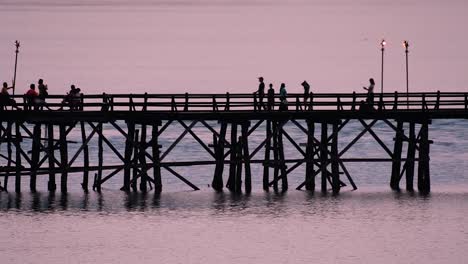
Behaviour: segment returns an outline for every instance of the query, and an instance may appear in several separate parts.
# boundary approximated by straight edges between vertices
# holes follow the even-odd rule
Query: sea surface
[[[380,84],[380,39],[385,38],[388,43],[385,53],[385,91],[405,91],[404,52],[401,43],[405,38],[410,41],[410,91],[468,91],[468,38],[462,29],[468,22],[466,0],[397,1],[343,0],[319,1],[255,1],[203,0],[197,1],[125,0],[0,0],[0,81],[12,82],[14,61],[14,39],[21,42],[18,65],[17,94],[39,78],[44,78],[52,94],[64,94],[73,82],[86,93],[119,93],[248,92],[256,89],[256,78],[261,75],[276,86],[285,81],[289,92],[300,92],[300,83],[305,79],[311,83],[313,92],[358,92],[371,76]],[[0,263],[322,263],[466,263],[468,243],[468,120],[434,120],[430,128],[432,193],[424,196],[417,192],[394,192],[389,189],[390,163],[346,163],[347,168],[359,188],[355,192],[347,185],[338,196],[294,190],[304,180],[304,168],[300,167],[289,175],[290,188],[287,193],[262,192],[261,187],[262,166],[253,165],[253,194],[232,195],[228,192],[216,193],[210,189],[213,165],[176,169],[200,188],[195,191],[163,170],[163,193],[121,193],[122,175],[118,174],[103,185],[103,192],[85,194],[80,190],[81,174],[69,174],[69,194],[46,192],[47,179],[43,175],[38,178],[38,194],[28,192],[28,178],[24,177],[22,195],[14,194],[12,177],[9,183],[10,193],[0,192]],[[167,156],[167,160],[183,161],[209,158],[209,154],[189,135]],[[367,133],[344,157],[388,158],[384,150]],[[338,148],[343,149],[363,128],[358,122],[350,122],[340,135]],[[394,134],[386,124],[379,121],[374,129],[391,150]],[[181,125],[168,128],[161,138],[163,150],[179,136]],[[123,136],[106,124],[104,133],[119,150],[123,148]],[[299,143],[306,142],[303,133],[291,124],[284,128]],[[251,150],[261,142],[264,129],[263,125],[249,137]],[[213,136],[205,127],[198,125],[193,130],[207,143]],[[106,146],[105,164],[117,164],[119,158]],[[286,157],[291,160],[301,155],[286,141]],[[96,163],[96,142],[92,139],[91,144],[92,163]],[[77,130],[70,132],[77,142],[81,139]],[[76,150],[78,144],[70,144],[70,153]],[[0,144],[0,152],[5,153],[5,146]]]

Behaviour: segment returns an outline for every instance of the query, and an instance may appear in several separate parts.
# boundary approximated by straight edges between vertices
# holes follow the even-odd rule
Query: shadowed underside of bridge
[[[59,181],[61,192],[67,192],[69,173],[82,172],[82,187],[86,192],[90,187],[97,192],[111,178],[123,175],[121,189],[125,191],[162,191],[162,171],[179,179],[195,190],[199,189],[189,178],[177,172],[177,167],[215,165],[211,185],[218,192],[225,187],[234,192],[252,192],[251,166],[263,166],[262,183],[264,190],[286,191],[289,187],[288,176],[300,166],[306,166],[302,183],[294,187],[298,189],[315,190],[317,181],[323,193],[330,189],[336,193],[349,184],[353,189],[357,188],[345,164],[351,162],[391,162],[390,187],[399,190],[400,180],[405,176],[407,190],[413,191],[414,176],[416,171],[418,189],[423,193],[430,192],[430,176],[429,155],[430,151],[429,128],[432,119],[465,119],[468,115],[468,102],[466,93],[380,94],[375,104],[370,106],[364,102],[366,94],[348,94],[332,94],[288,95],[288,111],[278,111],[278,98],[260,98],[255,95],[187,95],[98,95],[82,96],[76,104],[63,104],[63,96],[51,96],[46,102],[33,102],[28,98],[17,97],[15,105],[3,105],[0,114],[0,177],[1,181],[0,190],[7,190],[10,178],[14,179],[16,193],[22,190],[21,177],[28,177],[30,191],[36,191],[37,175],[48,176],[47,190],[55,191]],[[209,157],[202,160],[184,161],[166,159],[185,137],[192,137],[198,144],[199,150]],[[366,134],[370,135],[387,156],[386,158],[361,157],[346,158],[345,154]],[[339,148],[340,131],[348,125],[351,120],[357,121],[361,126],[358,134],[343,147]],[[374,128],[377,122],[383,123],[392,133],[393,146],[387,146],[382,135]],[[103,129],[104,125],[109,126],[125,140],[123,147],[119,147]],[[176,126],[178,135],[170,144],[162,145],[160,137],[170,129],[173,134]],[[108,148],[119,162],[107,165],[104,156],[104,148]],[[202,127],[213,136],[208,140],[197,134],[195,126]],[[290,158],[284,154],[287,146],[298,154],[300,158]],[[249,138],[254,133],[263,137],[258,145],[253,145]],[[289,127],[297,129],[302,135],[300,140],[290,135]],[[90,141],[97,142],[97,149],[90,148]],[[97,164],[89,160],[91,156],[97,156]],[[96,155],[90,152],[96,149]],[[73,151],[69,144],[74,144]]]

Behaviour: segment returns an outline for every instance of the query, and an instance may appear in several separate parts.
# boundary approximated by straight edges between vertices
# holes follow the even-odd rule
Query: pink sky
[[[45,79],[53,93],[64,93],[73,82],[88,93],[115,92],[123,93],[138,92],[164,93],[175,92],[248,92],[256,89],[258,75],[262,75],[277,88],[281,82],[286,82],[289,92],[300,91],[300,82],[308,80],[314,92],[358,92],[371,76],[380,84],[380,58],[379,41],[384,36],[388,43],[385,55],[385,91],[405,91],[404,52],[401,42],[405,39],[410,40],[410,91],[468,91],[468,39],[462,28],[468,21],[466,16],[467,4],[462,1],[322,1],[295,1],[283,5],[281,1],[181,1],[177,2],[147,1],[75,1],[30,1],[0,1],[0,22],[2,29],[0,40],[0,79],[10,81],[13,75],[14,51],[13,43],[16,38],[22,42],[17,86],[25,88],[40,77]]]

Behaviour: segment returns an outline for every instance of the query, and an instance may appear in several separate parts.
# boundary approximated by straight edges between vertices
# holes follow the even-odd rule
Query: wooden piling
[[[415,123],[410,121],[409,125],[409,129],[408,148],[407,152],[406,169],[406,188],[409,192],[414,190],[413,186],[414,172],[415,158],[416,144],[415,127]]]
[[[217,191],[221,191],[223,188],[223,176],[222,178],[224,167],[224,149],[227,126],[227,123],[223,122],[221,122],[220,135],[218,141],[217,139],[217,144],[215,144],[215,152],[216,160],[215,171],[212,183],[212,188]]]
[[[152,129],[152,144],[153,166],[153,175],[154,181],[155,193],[161,193],[162,189],[161,171],[160,160],[159,138],[159,125],[157,124],[153,124]]]
[[[10,174],[10,170],[12,163],[12,122],[8,121],[10,122],[7,122],[7,126],[6,130],[7,136],[6,134],[7,142],[7,164],[8,170],[4,178],[4,189],[7,190],[8,190],[8,182]]]
[[[271,125],[272,125],[270,120],[266,120],[266,138],[264,158],[263,167],[263,189],[266,191],[270,190],[269,189],[269,175],[270,161],[271,143],[272,131]]]
[[[145,192],[147,191],[147,178],[146,157],[145,155],[146,151],[146,125],[142,123],[141,130],[141,138],[139,146],[139,160],[141,172],[140,175],[140,191]]]
[[[332,140],[331,149],[331,153],[330,157],[331,159],[332,181],[332,187],[333,193],[337,194],[339,192],[341,187],[340,182],[339,168],[338,149],[338,123],[334,122],[332,126],[333,133]]]
[[[284,152],[283,137],[283,127],[281,123],[279,123],[277,130],[278,131],[277,136],[278,134],[278,158],[277,162],[279,162],[280,169],[282,177],[281,179],[282,181],[282,192],[287,191],[288,187],[288,181],[286,167]]]
[[[15,161],[16,165],[15,186],[15,192],[20,194],[21,190],[21,172],[22,168],[21,161],[21,147],[22,137],[20,129],[20,123],[17,121],[15,124],[16,137],[14,142],[15,148]]]
[[[59,135],[60,155],[61,159],[60,163],[61,177],[61,190],[62,194],[67,192],[67,187],[68,173],[67,169],[68,165],[68,153],[66,135],[66,127],[64,124],[60,124],[59,127]]]
[[[55,149],[54,142],[54,128],[53,124],[49,123],[47,126],[48,132],[47,146],[48,158],[49,171],[48,190],[53,193],[56,189],[55,168],[55,162],[54,147]]]
[[[278,192],[278,188],[279,168],[279,160],[278,141],[278,121],[273,121],[273,131],[272,135],[273,139],[273,147],[272,145],[273,154],[274,162],[273,160],[274,168],[274,172],[273,179],[274,181],[273,188],[275,192]]]
[[[242,124],[242,143],[243,153],[242,158],[244,163],[245,173],[245,191],[246,193],[250,193],[252,188],[251,176],[250,157],[248,143],[248,129],[250,125],[250,122],[246,122]]]
[[[241,137],[239,137],[237,142],[238,142],[235,149],[236,149],[236,160],[235,168],[236,166],[235,183],[235,187],[234,192],[237,193],[241,193],[242,189],[242,148],[243,148],[242,144],[243,142]]]
[[[135,135],[135,124],[132,122],[127,122],[127,132],[125,144],[124,163],[124,172],[123,187],[120,189],[124,191],[129,191],[130,189],[131,168],[132,158],[133,149],[134,149],[132,142],[133,142]]]
[[[82,120],[82,122],[80,122],[81,130],[82,141],[83,147],[83,176],[82,189],[86,192],[88,192],[89,178],[89,150],[86,141],[87,136],[86,135],[85,124]]]
[[[104,138],[103,131],[103,126],[102,122],[99,122],[97,127],[98,133],[98,167],[96,184],[95,189],[96,187],[97,192],[101,192],[101,184],[103,171],[102,166],[103,168],[103,136]]]
[[[321,132],[320,153],[320,159],[321,179],[321,191],[326,193],[327,189],[327,171],[328,151],[328,130],[327,123],[321,123]]]
[[[313,162],[314,164],[314,137],[315,125],[313,121],[311,120],[307,120],[307,135],[306,154],[305,156],[306,162],[305,178],[306,184],[305,186],[307,191],[308,190],[314,191],[315,189],[315,184],[314,167]]]
[[[32,148],[31,167],[30,184],[30,188],[31,192],[36,192],[36,184],[37,176],[38,164],[40,156],[41,143],[40,138],[41,140],[41,125],[42,124],[38,123],[34,125],[33,130]]]
[[[395,190],[399,190],[400,173],[401,167],[401,161],[402,149],[404,132],[403,129],[403,122],[398,120],[397,125],[394,142],[394,148],[392,160],[392,172],[391,176],[390,185],[391,189]]]
[[[236,163],[237,153],[236,148],[238,143],[237,140],[237,124],[235,123],[231,123],[231,136],[230,157],[230,161],[229,176],[226,187],[230,190],[233,191],[235,190],[235,186],[236,168]]]
[[[138,163],[138,153],[139,147],[138,149],[139,139],[139,131],[140,130],[136,129],[134,135],[133,155],[132,164],[132,180],[130,185],[131,189],[135,192],[137,192],[137,187],[138,169],[137,167]]]
[[[418,189],[421,193],[426,194],[430,192],[430,169],[429,164],[430,166],[429,159],[430,143],[428,137],[428,122],[424,122],[421,126],[420,138],[419,151],[418,174]]]

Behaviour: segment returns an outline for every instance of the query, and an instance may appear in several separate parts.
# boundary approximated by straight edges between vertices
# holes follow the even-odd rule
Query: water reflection
[[[277,193],[271,192],[248,194],[236,194],[228,192],[183,192],[156,194],[152,193],[141,193],[112,191],[103,193],[71,193],[67,194],[42,192],[17,194],[13,193],[0,193],[0,211],[16,210],[38,212],[73,211],[92,211],[121,212],[130,211],[143,212],[150,211],[154,212],[161,211],[211,211],[212,215],[217,215],[243,213],[247,214],[252,213],[259,215],[281,215],[293,211],[300,211],[307,214],[335,213],[347,204],[364,204],[384,201],[403,206],[414,205],[424,203],[430,203],[432,195],[420,195],[416,192],[344,192],[337,196],[315,192],[295,192]],[[458,193],[444,193],[443,196],[452,195],[461,195],[468,196],[468,194]],[[443,194],[439,193],[435,195],[439,197]]]

